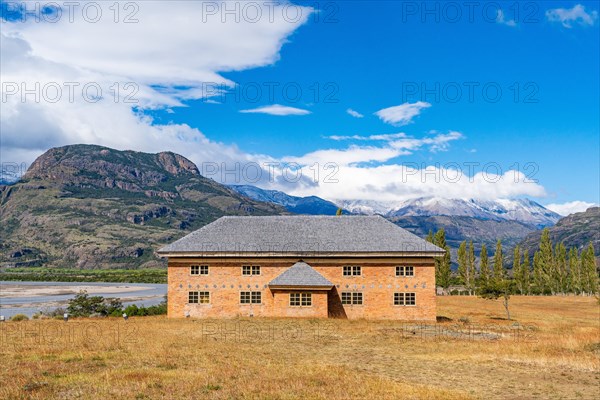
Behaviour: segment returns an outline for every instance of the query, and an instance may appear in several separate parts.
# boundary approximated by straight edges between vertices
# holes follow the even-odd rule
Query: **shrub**
[[[29,317],[24,314],[16,314],[9,319],[12,321],[16,321],[14,322],[21,321],[25,321],[29,320]]]
[[[67,312],[74,317],[87,317],[91,315],[97,314],[101,316],[107,316],[121,313],[122,308],[123,306],[120,300],[114,298],[106,299],[101,296],[89,296],[86,291],[80,291],[74,298],[69,301]]]

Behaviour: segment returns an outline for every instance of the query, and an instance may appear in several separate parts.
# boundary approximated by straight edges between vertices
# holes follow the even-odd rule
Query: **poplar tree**
[[[521,279],[523,283],[524,293],[529,296],[530,292],[531,276],[530,266],[529,253],[526,249],[523,255],[523,263],[521,269],[522,274],[521,275]]]
[[[488,262],[489,264],[486,245],[482,243],[482,247],[480,255],[480,287],[484,287],[488,285],[490,278],[490,272]]]
[[[514,249],[513,256],[513,270],[512,268],[513,275],[513,279],[515,280],[519,294],[523,295],[524,291],[524,283],[522,279],[523,275],[522,268],[520,249],[519,245],[516,245]]]
[[[429,230],[428,234],[426,238],[426,242],[427,241],[430,243],[434,243],[434,238],[432,230]]]
[[[550,289],[552,295],[555,295],[555,289],[554,278],[556,275],[555,271],[556,267],[554,257],[552,244],[549,236],[549,232],[548,228],[544,228],[541,236],[540,245],[540,253],[538,261],[540,270],[541,278],[543,282],[542,288],[546,289]]]
[[[595,252],[591,241],[587,248],[582,251],[581,259],[582,273],[584,280],[584,289],[587,294],[592,295],[598,292],[599,284],[599,280],[597,267],[595,257]]]
[[[493,279],[497,285],[505,278],[505,271],[503,266],[503,262],[502,245],[500,240],[498,239],[494,256]]]
[[[545,294],[546,289],[542,263],[541,258],[541,251],[539,250],[534,253],[533,262],[533,275],[534,285],[538,294]]]
[[[500,239],[498,240],[494,257],[493,276],[488,280],[488,284],[480,288],[479,296],[483,298],[494,300],[501,298],[503,299],[503,304],[507,315],[507,319],[511,321],[511,317],[509,307],[509,303],[511,292],[511,282],[507,279],[503,265],[502,247]]]
[[[467,284],[467,288],[469,291],[469,295],[472,295],[475,289],[476,280],[475,257],[474,245],[472,239],[469,243],[467,250],[467,268],[469,280]]]
[[[446,242],[445,233],[444,228],[438,230],[433,238],[434,244],[443,249],[446,250],[444,256],[436,258],[435,262],[436,270],[436,284],[442,287],[444,289],[445,293],[450,285],[451,271],[450,249]]]
[[[566,248],[562,242],[555,246],[555,262],[554,275],[553,279],[556,293],[564,294],[567,290],[567,267]]]
[[[572,247],[569,252],[568,260],[569,268],[569,275],[570,279],[569,281],[570,291],[576,294],[581,294],[583,291],[582,286],[581,263],[578,253],[577,249],[574,247]]]
[[[466,287],[469,280],[468,277],[468,267],[467,254],[466,241],[462,241],[460,245],[457,252],[458,272],[459,278],[461,283]]]

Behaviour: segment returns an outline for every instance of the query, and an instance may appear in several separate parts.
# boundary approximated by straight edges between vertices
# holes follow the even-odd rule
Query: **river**
[[[67,282],[32,282],[0,281],[0,314],[7,319],[11,316],[17,314],[24,314],[30,317],[40,311],[49,311],[59,307],[66,308],[68,301],[72,298],[81,290],[86,290],[90,296],[102,296],[108,298],[119,298],[125,307],[131,304],[135,304],[139,306],[149,306],[159,304],[167,293],[167,284],[129,283]]]

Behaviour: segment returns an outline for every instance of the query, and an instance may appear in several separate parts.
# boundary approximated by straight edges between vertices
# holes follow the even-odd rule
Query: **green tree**
[[[472,240],[467,246],[467,241],[463,241],[460,245],[458,251],[458,273],[460,281],[465,287],[469,293],[469,295],[472,295],[474,289],[475,273],[475,267],[474,262],[475,258]]]
[[[553,279],[555,287],[555,292],[563,294],[567,292],[567,280],[568,276],[566,249],[562,242],[555,245],[555,262],[554,275]]]
[[[428,234],[426,238],[426,242],[427,241],[431,243],[434,243],[434,236],[432,230],[429,230]]]
[[[556,276],[556,264],[554,258],[553,247],[550,238],[548,228],[544,228],[541,236],[540,245],[539,265],[544,291],[548,288],[553,296],[556,291],[556,284],[555,280]]]
[[[568,258],[569,269],[570,285],[570,291],[576,294],[581,294],[583,291],[582,284],[581,261],[577,250],[575,247],[571,247]]]
[[[523,275],[523,265],[521,261],[520,246],[516,245],[513,252],[513,266],[512,270],[513,274],[513,278],[516,284],[517,289],[519,294],[523,295],[525,290],[524,283],[522,279]]]
[[[503,305],[505,309],[508,320],[511,320],[509,305],[511,290],[511,281],[507,277],[503,265],[502,247],[500,239],[498,240],[494,256],[494,260],[493,275],[487,280],[487,284],[482,285],[479,290],[479,296],[486,299],[495,300],[499,298],[503,298]]]
[[[509,303],[511,291],[511,281],[505,278],[503,278],[500,280],[491,279],[487,285],[480,288],[479,296],[486,299],[495,300],[499,298],[503,298],[503,304],[508,320],[511,320],[511,316],[509,307]]]
[[[502,245],[500,240],[497,241],[496,249],[494,255],[493,276],[493,280],[498,284],[505,279],[505,270],[503,266],[503,258]]]
[[[524,289],[524,294],[529,295],[530,293],[531,277],[530,264],[529,253],[526,249],[523,255],[523,263],[521,269],[521,275],[520,279],[522,280],[522,284]]]
[[[599,284],[598,270],[597,268],[594,248],[591,241],[587,248],[582,251],[581,260],[581,265],[584,285],[584,290],[587,294],[592,295],[598,292]]]
[[[469,295],[472,295],[475,289],[476,281],[475,257],[473,241],[470,241],[467,250],[467,268],[469,280],[467,284],[467,288],[469,292]]]
[[[435,261],[436,271],[436,284],[442,287],[445,293],[450,285],[451,273],[450,249],[446,242],[445,233],[443,228],[436,232],[433,239],[434,240],[434,244],[446,251],[443,257],[437,257]]]
[[[73,299],[69,300],[67,311],[72,317],[86,317],[96,313],[104,316],[113,315],[118,315],[122,309],[122,303],[117,299],[106,299],[101,296],[89,296],[87,291],[80,291]]]
[[[480,264],[479,273],[480,279],[479,286],[482,287],[488,285],[491,275],[489,267],[489,262],[487,252],[487,247],[483,243],[480,255]]]
[[[462,284],[466,287],[468,279],[468,267],[466,241],[463,241],[459,246],[457,253],[458,271],[457,269],[460,282]]]
[[[341,216],[343,212],[342,208],[338,208],[336,212],[336,216]]]
[[[533,262],[533,275],[534,285],[537,293],[542,295],[546,293],[546,288],[542,263],[541,256],[541,251],[539,250],[534,253]]]

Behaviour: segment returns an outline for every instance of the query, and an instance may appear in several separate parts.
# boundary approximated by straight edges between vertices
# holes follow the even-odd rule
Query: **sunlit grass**
[[[466,325],[458,320],[467,321],[473,329],[500,333],[496,337],[482,340],[465,337],[433,336],[427,337],[411,336],[406,324],[395,322],[331,320],[253,319],[217,320],[171,320],[161,317],[97,319],[7,322],[0,325],[1,340],[0,398],[89,398],[164,399],[187,398],[230,399],[371,399],[422,399],[519,398],[594,399],[598,393],[600,362],[599,306],[595,299],[577,297],[514,297],[511,301],[513,321],[505,321],[500,302],[464,297],[440,297],[437,314],[453,320],[440,325],[450,330]],[[522,335],[512,336],[517,321]]]

